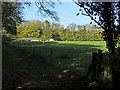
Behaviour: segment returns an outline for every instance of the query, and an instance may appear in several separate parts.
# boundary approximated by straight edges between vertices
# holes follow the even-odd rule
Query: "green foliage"
[[[2,36],[11,37],[15,36],[13,35],[12,34],[7,32],[3,27],[2,30]]]
[[[35,37],[39,38],[41,34],[40,34],[42,26],[41,28],[41,24],[43,24],[39,21],[38,21],[33,22],[35,21],[32,22],[27,25],[26,26],[24,29],[22,25],[18,26],[17,27],[17,33],[18,37]]]
[[[43,30],[43,34],[42,35],[43,39],[47,39],[48,40],[52,38],[52,31],[51,30],[49,21],[46,20],[45,23],[45,28]]]
[[[107,47],[110,53],[115,53],[113,54],[117,53],[115,51],[117,45],[118,39],[117,41],[118,35],[120,32],[120,2],[118,1],[114,3],[115,2],[100,2],[102,3],[96,2],[94,2],[90,1],[92,2],[79,1],[79,0],[77,1],[73,0],[80,8],[80,10],[79,10],[82,14],[83,15],[90,17],[91,19],[92,20],[104,29],[104,39],[106,42]],[[79,14],[78,12],[77,17]],[[95,18],[98,17],[98,19]],[[118,22],[115,22],[116,21]]]
[[[78,25],[77,27],[77,25],[73,23],[69,25],[65,30],[63,26],[64,25],[57,24],[59,23],[54,23],[50,24],[50,22],[46,20],[45,22],[35,21],[29,22],[29,24],[25,25],[27,26],[23,28],[23,26],[21,25],[17,26],[17,36],[20,37],[36,37],[41,39],[42,40],[48,40],[52,38],[55,40],[62,41],[99,41],[103,40],[102,33],[103,33],[101,29],[101,31],[99,30],[98,32],[97,28],[94,28],[90,29],[90,28],[86,30],[87,24],[86,26],[84,25]],[[92,25],[91,26],[92,28]]]
[[[31,2],[23,2],[25,3],[21,2],[2,2],[2,28],[3,26],[7,33],[10,33],[16,35],[17,33],[16,29],[17,30],[16,26],[20,24],[24,21],[23,18],[24,13],[23,15],[23,9],[24,9],[26,4],[30,6],[31,4]],[[57,14],[56,12],[51,10],[50,7],[53,8],[54,8],[55,4],[54,2],[50,1],[49,3],[47,2],[35,1],[35,5],[36,5],[38,9],[38,13],[39,13],[44,16],[44,17],[48,15],[51,19],[58,21],[59,21],[59,17],[58,19]],[[30,36],[32,35],[22,35],[26,37]],[[39,33],[35,33],[35,35],[37,34]],[[38,36],[40,35],[36,36],[36,37],[40,37]],[[25,22],[24,25],[26,25]]]
[[[23,9],[22,3],[14,2],[3,2],[2,5],[2,28],[3,26],[6,31],[7,32],[12,34],[16,34],[16,28],[17,22],[19,24],[22,20],[22,13],[24,13],[20,10]]]

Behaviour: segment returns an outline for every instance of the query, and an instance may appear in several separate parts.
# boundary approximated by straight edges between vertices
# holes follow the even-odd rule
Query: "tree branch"
[[[85,8],[84,9],[85,11],[92,20],[94,20],[94,22],[95,22],[99,25],[104,29],[106,30],[106,28],[104,27],[96,20],[89,14]]]
[[[87,8],[83,7],[84,11],[88,14],[84,14],[82,15],[89,16],[91,19],[92,20],[102,27],[103,29],[107,29],[101,25],[98,21],[94,19],[91,15],[86,9]],[[74,4],[75,3],[80,7],[78,3],[77,2],[73,0]]]

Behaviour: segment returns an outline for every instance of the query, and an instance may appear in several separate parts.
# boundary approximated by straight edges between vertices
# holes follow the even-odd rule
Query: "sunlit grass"
[[[74,67],[77,66],[75,67],[84,66],[87,70],[91,62],[92,58],[92,52],[97,52],[99,48],[100,49],[104,51],[102,52],[107,52],[106,46],[104,41],[42,41],[40,42],[13,42],[11,43],[17,45],[15,46],[21,47],[21,46],[26,48],[27,50],[29,46],[30,47],[34,48],[33,49],[29,48],[33,53],[35,58],[39,58],[36,56],[41,56],[44,61],[55,65],[56,66],[63,68],[71,68],[72,71],[75,71],[79,69],[75,68]],[[76,63],[73,68],[73,63],[73,62],[77,62],[79,64],[77,65]],[[51,49],[52,51],[52,61],[50,61],[51,57]],[[81,62],[78,62],[79,61]]]

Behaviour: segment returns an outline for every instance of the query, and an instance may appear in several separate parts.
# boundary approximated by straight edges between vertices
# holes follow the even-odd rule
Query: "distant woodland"
[[[38,20],[35,20],[31,21],[25,21],[21,24],[16,26],[17,30],[17,35],[13,35],[9,33],[6,32],[6,29],[5,31],[3,27],[3,35],[5,35],[9,37],[35,37],[40,39],[41,40],[47,40],[53,38],[54,40],[61,41],[102,41],[103,39],[103,29],[99,28],[94,25],[89,24],[83,25],[77,25],[74,23],[72,23],[65,28],[64,27],[64,26],[58,23],[51,23],[47,20],[44,22],[42,22]]]

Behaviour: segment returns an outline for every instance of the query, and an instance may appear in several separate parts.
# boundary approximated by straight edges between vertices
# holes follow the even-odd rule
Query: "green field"
[[[79,77],[85,76],[86,73],[88,69],[92,59],[92,52],[97,52],[99,48],[100,49],[104,51],[102,52],[107,52],[106,46],[104,41],[55,41],[53,42],[44,41],[40,42],[9,42],[9,45],[3,45],[3,68],[5,76],[6,78],[9,73],[15,74],[10,77],[9,75],[9,79],[14,80],[16,86],[27,87],[27,84],[25,83],[30,83],[30,86],[33,87],[39,87],[47,85],[55,85],[64,86],[65,84],[67,88],[73,82],[68,82],[73,78],[75,78],[75,76],[81,76]],[[4,85],[11,86],[12,86],[12,84],[8,83]],[[63,84],[64,81],[64,85]]]

